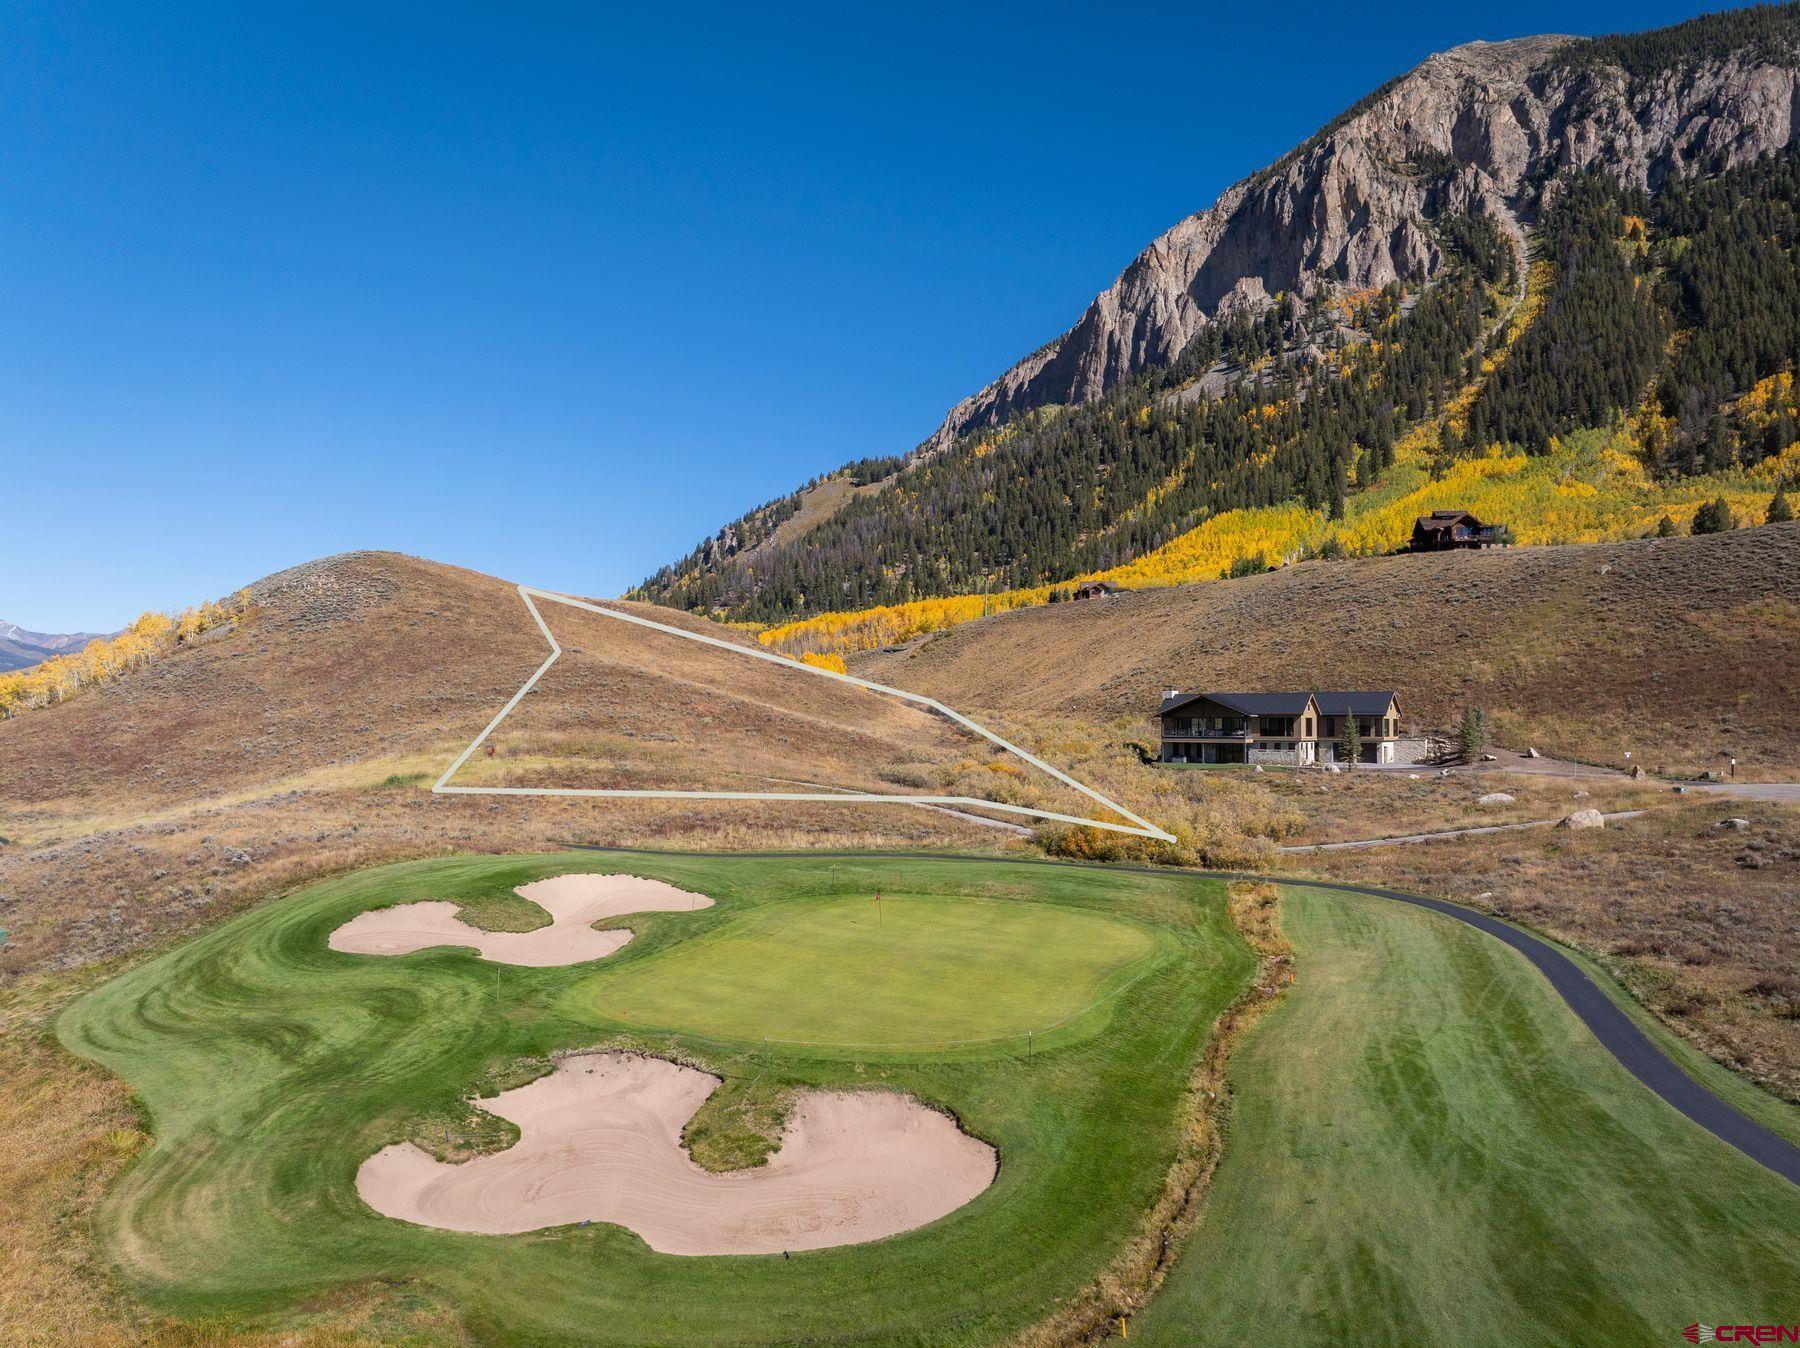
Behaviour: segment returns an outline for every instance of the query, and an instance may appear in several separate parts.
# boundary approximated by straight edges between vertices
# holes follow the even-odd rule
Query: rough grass
[[[1672,1338],[1693,1319],[1727,1314],[1735,1324],[1783,1320],[1800,1294],[1800,1192],[1694,1126],[1629,1079],[1524,961],[1495,941],[1440,916],[1383,901],[1288,888],[1282,920],[1299,959],[1295,986],[1232,1056],[1228,1144],[1199,1230],[1149,1309],[1131,1323],[1132,1338],[1159,1345],[1211,1341],[1220,1326],[1255,1325],[1268,1340],[1295,1344],[1572,1342],[1632,1345]]]
[[[1115,1256],[1102,1275],[1075,1297],[1066,1300],[1019,1341],[1019,1348],[1058,1348],[1108,1337],[1115,1326],[1128,1331],[1129,1319],[1158,1293],[1204,1210],[1206,1193],[1224,1150],[1222,1124],[1228,1101],[1227,1071],[1230,1055],[1248,1032],[1291,986],[1293,973],[1292,949],[1281,928],[1279,887],[1268,882],[1232,882],[1226,893],[1231,921],[1261,959],[1250,983],[1218,1019],[1199,1065],[1190,1080],[1178,1154],[1165,1179],[1164,1189],[1132,1240]]]
[[[386,1288],[480,1342],[993,1342],[1016,1334],[1092,1279],[1153,1203],[1178,1152],[1185,1087],[1217,1013],[1234,997],[1254,958],[1231,928],[1218,883],[1199,878],[1121,875],[939,860],[554,857],[454,858],[344,876],[250,913],[119,977],[63,1014],[62,1039],[123,1075],[154,1119],[153,1140],[112,1188],[97,1217],[105,1257],[132,1292],[168,1322],[274,1334],[305,1321],[309,1306],[366,1287]],[[607,963],[620,976],[756,912],[862,896],[870,881],[946,903],[953,895],[1155,926],[1175,953],[1117,996],[1092,1034],[1032,1054],[845,1056],[743,1052],[558,1013],[570,986],[596,977],[592,969],[533,970],[490,964],[451,950],[380,959],[329,952],[328,931],[370,904],[497,893],[545,874],[598,866],[649,874],[716,897],[714,909],[641,916],[635,940]],[[354,1196],[355,1167],[380,1146],[424,1129],[511,1064],[610,1042],[679,1055],[743,1085],[726,1105],[712,1160],[751,1159],[774,1094],[803,1086],[890,1086],[952,1111],[1004,1158],[995,1187],[947,1219],[890,1241],[781,1258],[687,1259],[655,1255],[622,1229],[595,1225],[502,1239],[441,1232],[375,1217]]]
[[[731,1077],[712,1093],[684,1128],[682,1140],[694,1161],[710,1171],[735,1171],[763,1165],[774,1151],[792,1107],[792,1092],[759,1072],[751,1077]]]

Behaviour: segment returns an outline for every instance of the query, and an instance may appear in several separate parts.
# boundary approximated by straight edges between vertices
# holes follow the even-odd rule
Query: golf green
[[[1097,1007],[1151,965],[1159,948],[1150,929],[1138,923],[1049,903],[961,896],[890,895],[761,905],[703,938],[687,941],[615,973],[604,969],[570,991],[571,1003],[633,1026],[681,1031],[711,1039],[884,1049],[959,1045],[1052,1030]]]
[[[122,974],[70,1007],[57,1024],[63,1043],[124,1077],[141,1099],[153,1140],[103,1200],[97,1232],[116,1277],[153,1310],[195,1326],[196,1341],[231,1328],[287,1334],[336,1298],[377,1298],[359,1341],[464,1344],[986,1344],[1011,1340],[1098,1277],[1140,1227],[1182,1145],[1188,1086],[1215,1020],[1255,965],[1230,923],[1219,880],[921,856],[778,858],[573,853],[437,858],[335,877],[243,915]],[[685,1257],[656,1253],[628,1229],[599,1222],[506,1236],[464,1234],[380,1216],[358,1196],[357,1169],[380,1148],[406,1139],[449,1151],[511,1146],[511,1137],[480,1122],[464,1101],[523,1079],[559,1054],[614,1044],[701,1064],[724,1080],[708,1128],[739,1128],[744,1106],[791,1089],[889,1089],[950,1113],[1001,1158],[993,1185],[945,1217],[887,1239],[780,1256]],[[636,873],[713,897],[713,908],[629,916],[635,939],[606,960],[561,968],[509,967],[448,947],[389,957],[331,951],[329,933],[368,908],[435,898],[490,917],[526,918],[513,886],[575,871]],[[784,1009],[791,1032],[902,1037],[936,989],[960,988],[934,1026],[979,1035],[1077,1017],[1032,1046],[1010,1038],[952,1049],[791,1048],[720,1042]],[[609,986],[654,1011],[654,1032],[604,1012]],[[708,970],[723,1009],[709,1009],[704,987],[677,1006],[682,981]]]

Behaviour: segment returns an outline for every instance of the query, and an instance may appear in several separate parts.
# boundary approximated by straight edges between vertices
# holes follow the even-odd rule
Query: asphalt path
[[[1118,871],[1178,878],[1184,876],[1283,883],[1395,901],[1434,911],[1486,933],[1518,951],[1542,972],[1558,995],[1627,1071],[1673,1108],[1732,1147],[1796,1185],[1800,1185],[1800,1148],[1743,1114],[1695,1080],[1649,1038],[1630,1016],[1561,951],[1525,930],[1494,917],[1443,900],[1379,887],[1274,875],[1051,860],[905,852],[842,853],[872,859],[935,859]],[[569,843],[573,849],[600,852],[647,852],[665,855],[726,855]],[[818,859],[822,852],[779,851],[728,854],[767,859]]]

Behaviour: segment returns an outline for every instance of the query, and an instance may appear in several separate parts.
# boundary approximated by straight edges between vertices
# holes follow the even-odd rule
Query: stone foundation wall
[[[1253,744],[1248,750],[1247,761],[1251,763],[1294,766],[1299,757],[1300,750],[1295,749],[1275,749]]]
[[[1395,741],[1393,762],[1402,764],[1413,765],[1434,761],[1441,749],[1443,742],[1435,737],[1425,736],[1402,736]]]

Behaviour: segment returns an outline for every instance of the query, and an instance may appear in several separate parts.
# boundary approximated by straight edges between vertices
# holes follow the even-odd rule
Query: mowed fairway
[[[1161,1345],[1228,1342],[1232,1326],[1256,1325],[1258,1337],[1282,1344],[1633,1345],[1677,1342],[1686,1324],[1792,1323],[1800,1306],[1800,1190],[1691,1124],[1627,1075],[1517,953],[1454,920],[1392,901],[1286,888],[1282,920],[1297,953],[1297,983],[1233,1054],[1227,1146],[1200,1229],[1158,1297],[1132,1325],[1132,1340]]]
[[[1242,989],[1255,961],[1230,924],[1218,880],[954,859],[833,856],[800,859],[561,853],[534,857],[461,857],[402,864],[337,878],[261,907],[119,977],[71,1007],[57,1024],[63,1043],[125,1077],[143,1100],[153,1140],[102,1203],[99,1238],[124,1285],[156,1311],[227,1328],[291,1330],[340,1295],[376,1301],[366,1341],[402,1341],[423,1314],[451,1328],[425,1342],[680,1344],[794,1343],[985,1344],[1009,1340],[1093,1281],[1140,1228],[1177,1153],[1191,1076],[1217,1015]],[[995,1182],[941,1219],[880,1241],[781,1255],[687,1257],[656,1253],[627,1229],[599,1223],[500,1236],[461,1233],[379,1216],[357,1196],[357,1168],[390,1142],[449,1143],[469,1125],[464,1100],[497,1070],[566,1050],[631,1046],[706,1065],[733,1091],[871,1086],[906,1093],[946,1111],[999,1154]],[[386,958],[331,951],[328,934],[369,907],[431,899],[462,901],[491,922],[531,925],[514,885],[566,871],[631,872],[713,897],[713,908],[626,916],[635,939],[605,961],[561,968],[509,967],[446,948]],[[1032,1048],[1010,1038],[948,1051],[763,1047],[767,1017],[838,1041],[910,1042],[938,984],[952,1010],[934,1024],[985,1034],[1081,1014]],[[644,1006],[656,995],[655,1032],[607,1015],[608,988],[634,987]],[[710,990],[677,1009],[685,965],[710,972]],[[752,1041],[736,1047],[679,1026],[687,1014]],[[904,898],[876,918],[873,893]],[[732,970],[744,979],[744,1007],[733,1006]]]
[[[704,938],[688,941],[616,974],[603,970],[571,991],[571,1001],[627,1024],[721,1040],[762,1040],[808,1046],[859,1045],[874,1050],[979,1043],[1053,1029],[1075,1019],[1147,971],[1158,948],[1151,928],[1121,919],[1059,906],[959,897],[868,894],[845,900],[778,902],[761,907]]]

